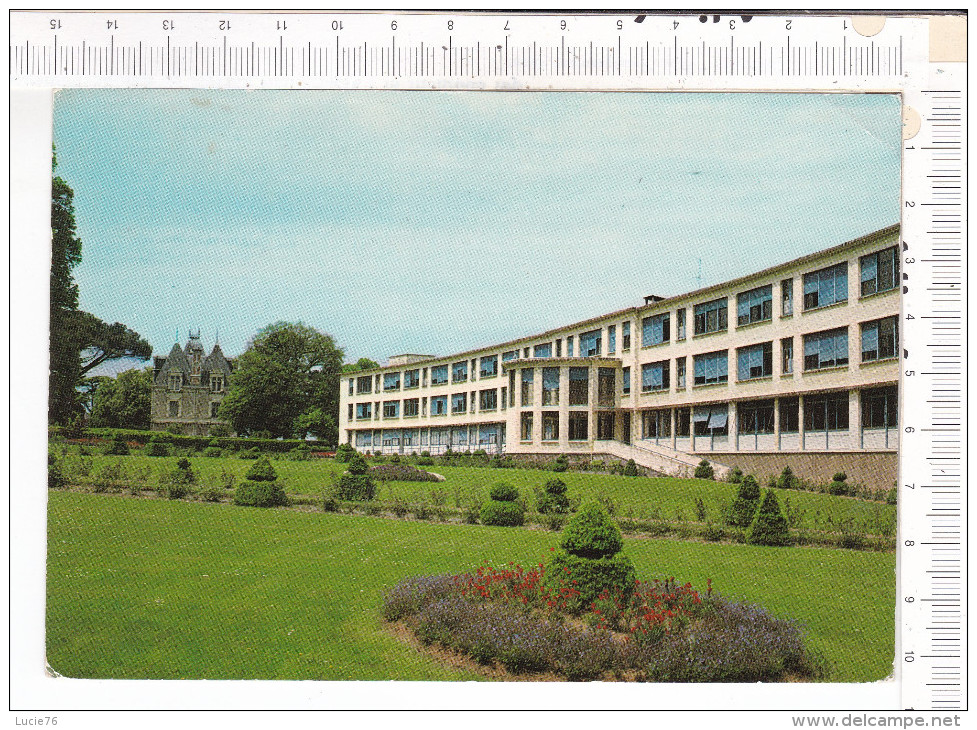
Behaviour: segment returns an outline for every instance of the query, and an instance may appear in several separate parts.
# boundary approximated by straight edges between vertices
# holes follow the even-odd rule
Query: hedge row
[[[111,440],[120,437],[128,442],[144,445],[151,440],[196,449],[203,449],[215,442],[221,449],[238,450],[254,448],[268,452],[287,452],[297,447],[308,446],[314,450],[329,450],[325,444],[296,439],[266,439],[237,437],[215,438],[207,436],[188,436],[159,431],[99,428],[88,428],[83,431],[79,438],[93,438]],[[60,429],[51,428],[48,435],[60,435]]]

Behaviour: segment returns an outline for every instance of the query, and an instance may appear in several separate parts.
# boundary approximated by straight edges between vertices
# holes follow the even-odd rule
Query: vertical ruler
[[[905,395],[901,423],[903,430],[903,483],[900,490],[900,597],[903,619],[902,653],[903,693],[906,708],[942,710],[966,709],[967,512],[966,476],[966,170],[965,99],[962,85],[923,89],[916,96],[921,124],[919,133],[905,143],[903,255],[904,259]]]

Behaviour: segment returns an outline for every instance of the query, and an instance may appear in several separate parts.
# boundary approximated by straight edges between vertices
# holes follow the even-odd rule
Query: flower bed
[[[470,573],[407,578],[387,593],[383,614],[388,621],[403,621],[424,644],[438,644],[484,664],[497,662],[510,672],[554,672],[568,679],[623,679],[637,681],[699,682],[747,682],[810,678],[820,674],[817,664],[804,649],[801,631],[795,623],[775,618],[758,606],[726,599],[713,592],[710,581],[703,596],[689,584],[679,585],[675,579],[637,583],[629,599],[603,592],[586,610],[574,614],[569,610],[580,591],[564,581],[556,591],[546,587],[546,568],[542,563],[530,569],[511,564],[501,569],[485,565]]]

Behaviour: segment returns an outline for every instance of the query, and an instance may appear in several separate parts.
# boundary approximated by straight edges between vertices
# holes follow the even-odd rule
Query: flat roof
[[[762,278],[780,270],[837,253],[846,249],[870,243],[899,231],[901,225],[897,223],[828,248],[768,267],[746,275],[698,289],[668,297],[653,295],[645,296],[646,304],[628,307],[582,320],[538,333],[499,343],[441,356],[432,356],[427,360],[413,362],[408,366],[421,365],[444,360],[466,358],[471,355],[490,349],[513,348],[533,340],[541,340],[558,333],[626,314],[640,312],[682,299],[704,296],[715,291],[732,287],[757,278]],[[383,366],[369,370],[357,371],[357,375],[379,372],[394,367],[401,368],[409,365]],[[646,302],[650,298],[654,298],[653,302]]]

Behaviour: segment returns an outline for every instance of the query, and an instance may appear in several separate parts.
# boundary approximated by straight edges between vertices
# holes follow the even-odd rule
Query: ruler
[[[895,678],[900,681],[905,709],[947,711],[967,708],[966,437],[966,56],[951,41],[965,20],[944,17],[808,15],[504,13],[76,12],[12,12],[9,54],[12,87],[191,87],[317,89],[625,90],[716,91],[763,90],[902,93],[907,131],[903,154],[903,327],[902,435]]]

